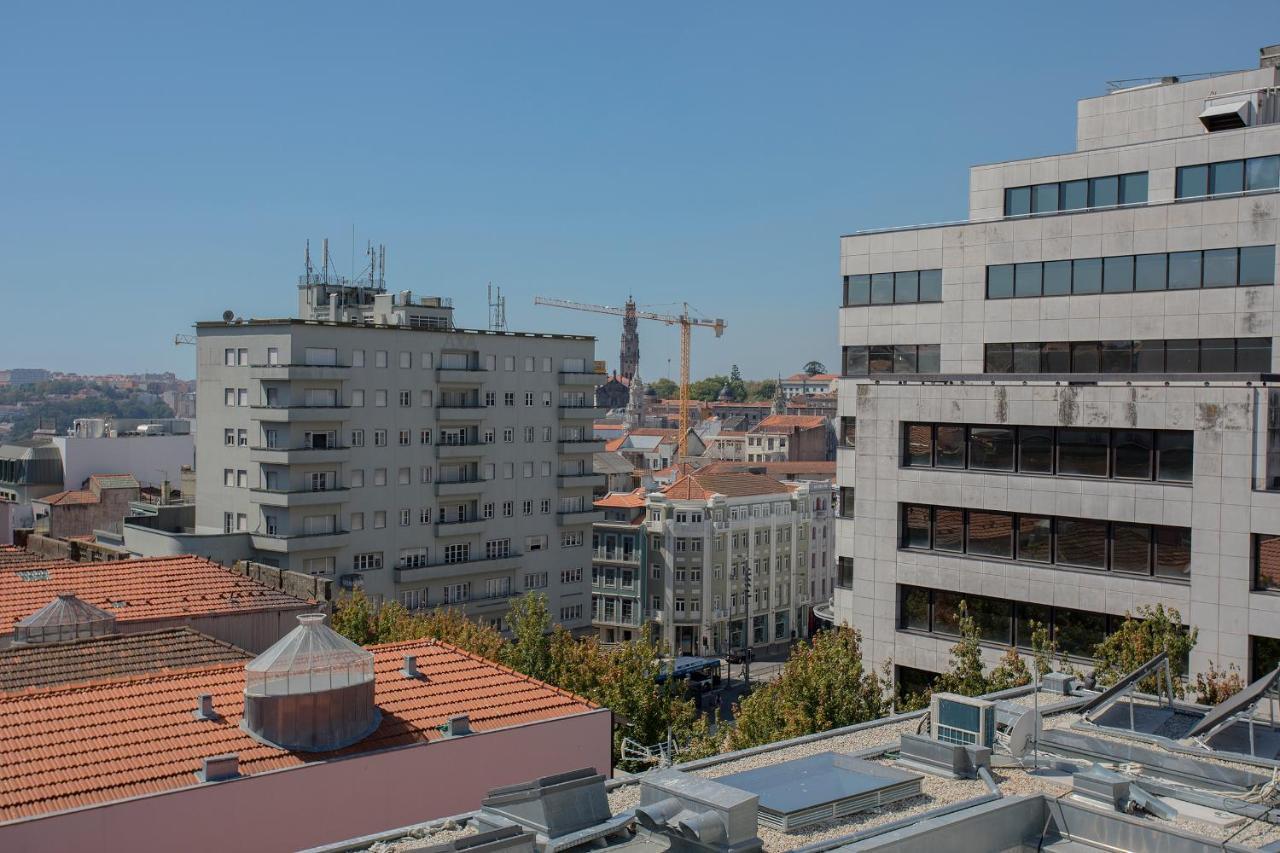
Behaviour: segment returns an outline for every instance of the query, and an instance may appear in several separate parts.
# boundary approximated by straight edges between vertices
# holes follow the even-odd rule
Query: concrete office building
[[[1280,181],[1280,73],[1271,47],[1256,70],[1141,81],[1078,102],[1077,149],[1072,153],[972,167],[968,221],[856,233],[842,238],[842,343],[839,568],[835,615],[864,632],[869,659],[927,672],[945,669],[962,599],[978,619],[991,659],[1010,644],[1026,649],[1032,621],[1048,624],[1065,652],[1084,659],[1125,613],[1148,603],[1173,606],[1200,634],[1189,663],[1193,672],[1236,664],[1248,677],[1280,662],[1280,468],[1278,458],[1276,250]]]
[[[592,507],[592,489],[605,479],[592,472],[592,456],[604,446],[592,436],[593,390],[600,378],[593,372],[594,338],[578,336],[455,329],[448,300],[387,292],[380,278],[357,283],[329,280],[310,272],[300,280],[298,318],[198,323],[197,536],[212,534],[243,538],[250,558],[298,571],[336,577],[342,586],[401,601],[411,609],[459,604],[476,618],[499,625],[511,597],[534,589],[548,595],[551,615],[571,630],[591,624],[589,530],[601,514]]]

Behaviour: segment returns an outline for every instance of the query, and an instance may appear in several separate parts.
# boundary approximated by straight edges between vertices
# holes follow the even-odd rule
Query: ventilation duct
[[[17,644],[38,644],[98,637],[117,633],[116,617],[112,614],[86,603],[70,593],[61,593],[55,599],[35,613],[15,623],[13,641]]]
[[[245,711],[241,728],[256,738],[284,749],[313,752],[334,750],[361,740],[377,728],[381,716],[374,702],[373,655],[326,626],[321,612],[298,615],[299,626],[245,666]]]
[[[1199,115],[1199,119],[1208,132],[1212,132],[1242,128],[1250,125],[1253,111],[1253,104],[1251,98],[1245,97],[1208,105]]]

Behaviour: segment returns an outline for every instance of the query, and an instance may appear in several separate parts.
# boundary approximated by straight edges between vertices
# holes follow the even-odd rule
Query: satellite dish
[[[223,312],[222,317],[223,321],[227,323],[232,322],[235,316],[233,311],[228,309]]]

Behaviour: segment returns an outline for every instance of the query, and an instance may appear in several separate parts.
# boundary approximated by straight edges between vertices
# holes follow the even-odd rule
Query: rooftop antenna
[[[505,297],[502,296],[500,287],[495,288],[490,281],[488,288],[489,318],[490,318],[489,327],[491,331],[507,331],[505,308]]]
[[[328,280],[330,264],[329,241],[326,236],[323,240],[322,273],[322,277],[323,283],[327,284]]]
[[[385,261],[386,249],[385,244],[380,244],[379,251],[379,272],[383,280],[383,284],[385,287]]]
[[[312,264],[310,254],[309,239],[307,239],[305,245],[304,262],[306,279],[306,283],[308,284],[312,283]]]

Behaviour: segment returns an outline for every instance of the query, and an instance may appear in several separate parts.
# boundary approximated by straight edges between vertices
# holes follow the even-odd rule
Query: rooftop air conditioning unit
[[[1208,132],[1237,129],[1249,126],[1252,122],[1253,112],[1253,103],[1250,97],[1237,98],[1214,103],[1207,103],[1205,108],[1199,115],[1199,119]]]
[[[993,748],[996,726],[995,702],[948,693],[933,693],[930,718],[931,738],[942,742],[963,745],[972,745]]]

